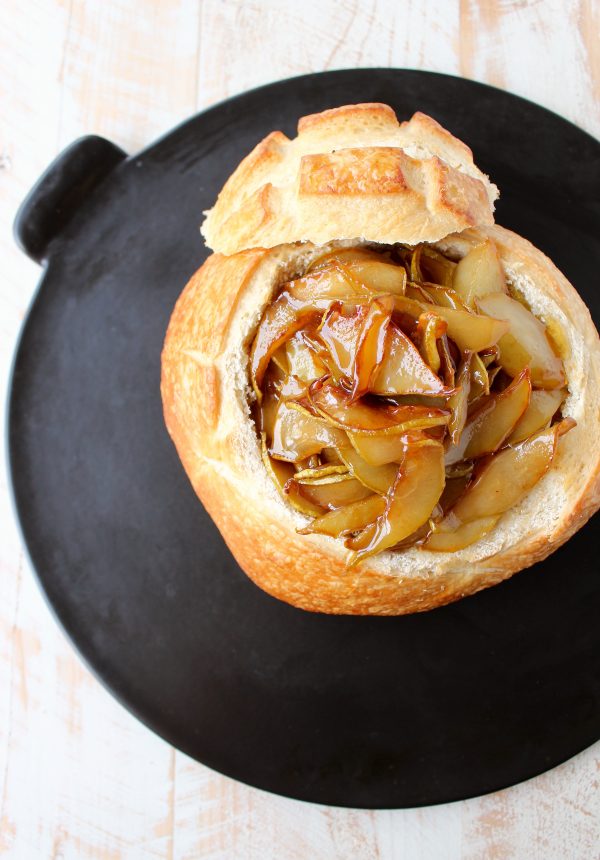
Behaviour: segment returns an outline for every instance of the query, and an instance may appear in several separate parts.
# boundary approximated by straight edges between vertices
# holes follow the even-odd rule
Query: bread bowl
[[[547,556],[579,529],[600,505],[600,443],[596,432],[600,403],[600,343],[588,311],[575,290],[545,256],[524,239],[492,223],[496,189],[474,165],[469,149],[422,114],[401,127],[387,106],[346,106],[301,121],[295,144],[277,133],[259,145],[234,173],[204,225],[204,234],[217,250],[190,280],[174,308],[163,350],[161,389],[166,423],[189,479],[241,567],[265,591],[300,608],[327,613],[392,615],[432,609],[497,583]],[[259,392],[253,391],[252,356],[256,335],[265,313],[284,284],[300,277],[326,256],[354,249],[387,252],[419,242],[455,263],[486,243],[495,246],[512,297],[543,322],[566,379],[559,383],[564,393],[560,416],[569,432],[554,445],[550,468],[506,511],[502,511],[474,542],[453,551],[433,551],[422,544],[355,557],[344,539],[309,532],[312,519],[294,508],[268,473],[255,420]],[[517,450],[504,438],[493,451]],[[307,165],[321,177],[310,185]],[[434,533],[447,518],[446,510],[438,518]]]

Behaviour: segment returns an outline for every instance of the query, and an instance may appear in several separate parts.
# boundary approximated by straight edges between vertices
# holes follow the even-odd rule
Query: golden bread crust
[[[521,504],[503,516],[494,530],[477,544],[455,553],[432,553],[413,548],[402,553],[385,553],[348,571],[345,567],[347,552],[339,541],[317,535],[301,536],[295,531],[306,521],[281,499],[262,465],[257,437],[248,408],[248,347],[256,325],[276,286],[324,249],[291,244],[271,251],[260,249],[226,257],[214,255],[195,273],[179,298],[169,326],[163,351],[161,386],[166,424],[191,482],[242,569],[265,591],[300,608],[327,613],[395,615],[431,609],[488,587],[545,558],[572,535],[600,507],[600,441],[597,430],[600,413],[600,341],[587,310],[576,291],[545,256],[524,239],[497,226],[449,237],[440,246],[460,256],[488,235],[496,242],[509,281],[547,325],[560,347],[571,391],[562,411],[576,419],[578,426],[562,439],[553,466]],[[326,121],[320,116],[302,120],[308,130]]]
[[[430,117],[418,112],[409,121],[400,123],[391,107],[379,103],[344,106],[299,119],[297,137],[291,140],[279,131],[269,133],[239,165],[224,186],[214,207],[207,214],[201,230],[210,248],[226,255],[256,247],[271,247],[300,240],[322,245],[334,239],[360,238],[381,243],[435,241],[469,226],[493,224],[493,204],[498,191],[474,164],[471,150]]]

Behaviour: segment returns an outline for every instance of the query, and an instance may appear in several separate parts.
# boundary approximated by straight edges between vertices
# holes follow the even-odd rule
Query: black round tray
[[[82,656],[120,701],[163,738],[208,766],[252,785],[308,801],[356,807],[397,807],[446,802],[491,791],[538,774],[593,743],[600,729],[598,536],[593,522],[542,564],[472,598],[429,613],[398,618],[327,617],[296,610],[262,593],[242,574],[192,491],[164,427],[159,392],[160,350],[172,307],[185,282],[207,255],[197,228],[202,214],[242,156],[272,128],[294,134],[297,117],[336,105],[364,101],[387,101],[403,119],[418,109],[429,113],[473,147],[476,161],[502,188],[496,220],[521,233],[551,255],[600,318],[597,274],[600,269],[600,144],[558,116],[507,93],[465,80],[415,70],[345,70],[284,81],[238,96],[195,117],[141,153],[128,158],[115,145],[96,137],[81,138],[60,156],[29,195],[17,218],[15,235],[26,253],[46,266],[24,328],[15,360],[9,411],[10,464],[16,506],[29,553],[50,604]]]

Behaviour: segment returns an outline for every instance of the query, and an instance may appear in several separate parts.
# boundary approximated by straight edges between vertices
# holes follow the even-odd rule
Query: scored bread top
[[[468,227],[493,225],[494,200],[499,196],[496,186],[475,166],[471,150],[427,114],[415,113],[409,121],[400,123],[391,107],[383,104],[361,104],[343,106],[299,119],[297,137],[291,140],[278,130],[271,133],[243,160],[225,184],[213,208],[207,212],[201,230],[208,246],[217,252],[228,255],[251,248],[271,248],[279,244],[306,241],[321,245],[333,240],[346,239],[412,244],[436,241]]]

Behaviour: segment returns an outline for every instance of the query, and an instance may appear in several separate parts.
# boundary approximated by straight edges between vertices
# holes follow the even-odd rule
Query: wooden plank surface
[[[393,65],[445,71],[493,83],[546,105],[600,138],[600,5],[592,0],[494,0],[414,0],[403,2],[227,0],[4,0],[0,29],[0,209],[3,276],[0,282],[0,363],[5,387],[19,326],[35,289],[39,270],[14,247],[10,228],[16,207],[43,168],[63,146],[79,135],[96,131],[133,152],[193,112],[237,92],[282,77],[332,68]],[[535,780],[486,797],[425,809],[376,812],[330,809],[275,797],[231,781],[175,752],[130,717],[84,668],[59,629],[38,590],[21,547],[3,472],[0,476],[0,856],[20,858],[294,858],[411,858],[598,857],[600,748],[596,746]]]

